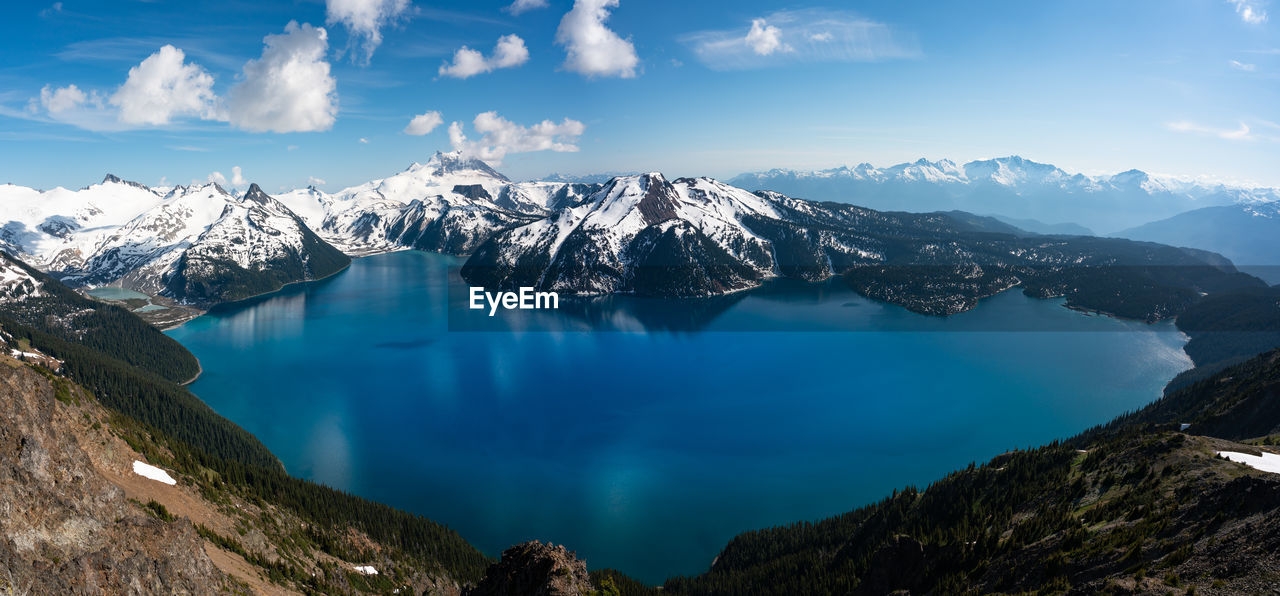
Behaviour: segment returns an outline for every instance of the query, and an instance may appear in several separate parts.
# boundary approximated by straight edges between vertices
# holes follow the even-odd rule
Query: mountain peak
[[[149,187],[141,183],[122,179],[114,174],[109,173],[104,176],[101,184],[106,184],[111,183],[125,185],[144,190],[151,190]]]
[[[251,183],[248,189],[245,193],[243,197],[244,200],[251,201],[258,203],[263,203],[269,201],[270,197],[261,189],[257,183]]]
[[[455,173],[472,172],[497,179],[503,182],[511,182],[507,177],[494,169],[481,159],[470,157],[459,151],[448,152],[448,153],[437,151],[426,163],[419,166],[415,164],[418,168],[430,168],[435,175],[441,175]]]

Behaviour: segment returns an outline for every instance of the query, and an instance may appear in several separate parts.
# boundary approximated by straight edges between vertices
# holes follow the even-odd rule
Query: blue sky
[[[918,158],[966,160],[1016,154],[1090,174],[1137,168],[1153,172],[1280,184],[1280,4],[1264,0],[1202,0],[1030,2],[575,0],[527,0],[529,10],[512,11],[510,1],[363,0],[174,2],[64,0],[60,2],[7,2],[0,30],[0,181],[40,187],[83,187],[110,172],[149,184],[201,182],[217,172],[230,182],[239,166],[242,178],[274,191],[322,180],[329,191],[384,176],[455,146],[497,162],[513,178],[637,169],[721,177],[772,167],[821,168],[867,161],[882,166]],[[440,123],[423,135],[406,134],[411,118],[437,111]],[[454,121],[466,140],[450,139]],[[465,45],[481,54],[455,55]]]

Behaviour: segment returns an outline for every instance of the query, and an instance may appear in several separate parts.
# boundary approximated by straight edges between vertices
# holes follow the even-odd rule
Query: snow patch
[[[1231,461],[1243,464],[1256,469],[1267,472],[1280,474],[1280,455],[1266,452],[1262,452],[1261,457],[1243,453],[1224,451],[1216,451],[1217,454]]]
[[[178,483],[166,471],[159,468],[140,461],[135,460],[133,463],[133,472],[141,476],[172,486]]]

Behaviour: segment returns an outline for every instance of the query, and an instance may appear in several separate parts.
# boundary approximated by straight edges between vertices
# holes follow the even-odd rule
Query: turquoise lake
[[[564,301],[559,311],[506,313],[492,318],[467,310],[465,285],[456,278],[457,259],[417,251],[357,259],[347,271],[321,282],[293,286],[266,299],[213,312],[168,332],[200,358],[205,373],[190,388],[210,406],[264,441],[291,473],[418,513],[448,525],[490,555],[528,538],[566,544],[595,568],[614,567],[647,582],[704,571],[729,539],[741,531],[840,514],[911,483],[921,487],[950,471],[1004,452],[1065,437],[1157,399],[1166,381],[1192,365],[1181,350],[1186,338],[1169,324],[1149,325],[1077,313],[1055,300],[1034,300],[1014,290],[983,301],[977,309],[945,319],[925,317],[860,297],[837,284],[776,283],[759,290],[711,300],[668,301],[619,297],[582,302]]]

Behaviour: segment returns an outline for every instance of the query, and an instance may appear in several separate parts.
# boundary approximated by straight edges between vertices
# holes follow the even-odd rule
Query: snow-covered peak
[[[985,181],[1011,187],[1027,184],[1039,185],[1050,184],[1060,184],[1071,179],[1069,174],[1052,165],[1035,162],[1016,156],[969,162],[964,167],[965,177],[971,181]]]
[[[468,174],[492,178],[505,182],[511,182],[506,176],[495,170],[484,161],[464,154],[460,150],[447,153],[438,151],[424,164],[414,164],[408,169],[419,171],[426,170],[435,176],[444,176],[452,174]]]
[[[141,183],[122,179],[114,174],[108,173],[100,184],[104,185],[109,184],[118,184],[132,187],[143,190],[152,191],[152,189]]]
[[[965,173],[953,161],[946,159],[936,162],[931,162],[926,159],[922,158],[913,163],[896,165],[886,169],[885,173],[890,176],[901,180],[936,183],[955,182],[965,182]]]

